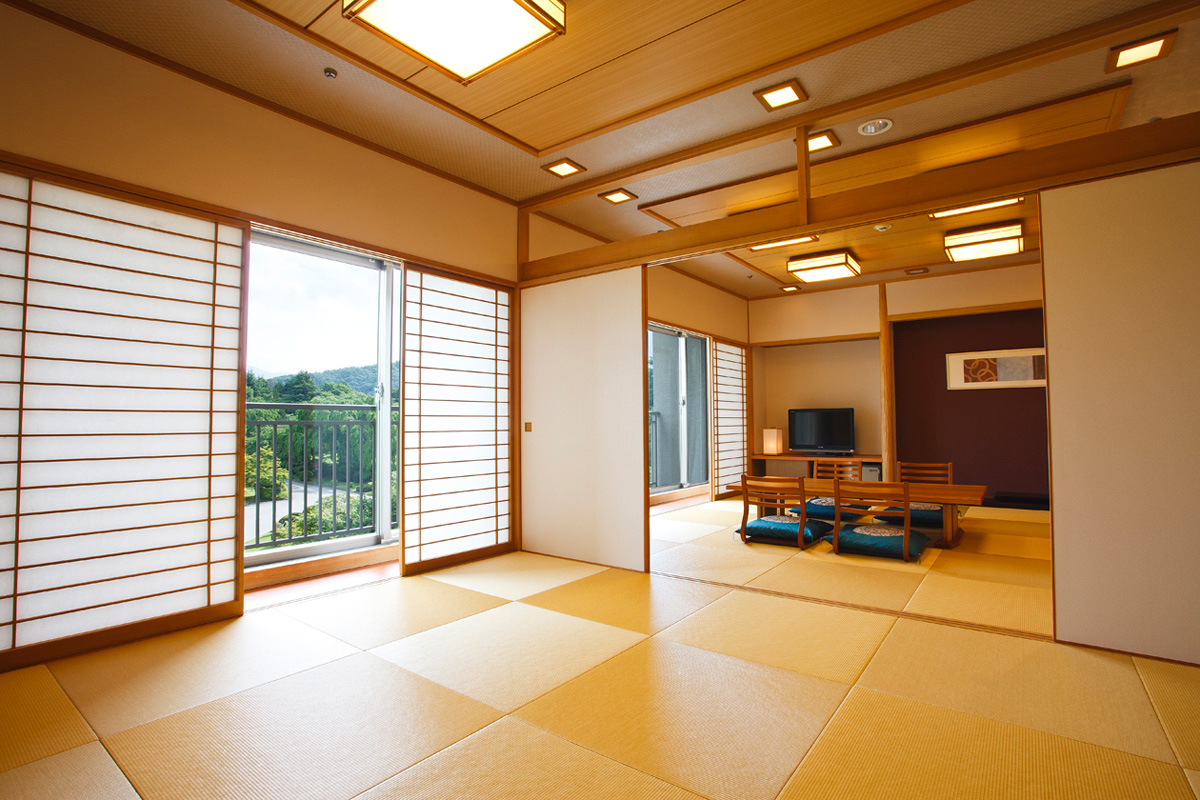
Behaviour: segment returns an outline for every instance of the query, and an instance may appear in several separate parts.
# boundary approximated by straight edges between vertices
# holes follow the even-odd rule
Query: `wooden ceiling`
[[[399,50],[341,17],[341,0],[237,0],[240,4],[272,14],[328,45],[334,45],[378,67],[406,87],[424,93],[501,132],[538,154],[552,152],[661,112],[954,7],[968,0],[863,0],[849,5],[841,0],[689,0],[567,0],[568,35],[560,38],[465,86]]]
[[[597,245],[530,261],[517,244],[522,280],[549,280],[566,273],[640,263],[666,263],[744,298],[772,297],[794,282],[784,267],[788,255],[848,247],[863,265],[862,282],[904,277],[907,269],[928,268],[930,273],[1006,266],[1012,258],[950,266],[941,247],[945,229],[1022,218],[1026,234],[1025,262],[1039,258],[1037,189],[1053,184],[1059,163],[1079,161],[1085,175],[1103,174],[1111,140],[1162,163],[1154,132],[1119,137],[1160,117],[1174,147],[1191,147],[1187,125],[1172,122],[1200,111],[1200,3],[1195,0],[664,0],[565,0],[568,32],[464,86],[342,17],[339,0],[0,0],[213,86],[511,203],[524,215],[540,213],[593,238]],[[1110,47],[1175,28],[1179,32],[1168,59],[1109,75],[1103,68]],[[1000,195],[1018,191],[1026,202],[1010,212],[982,212],[968,220],[931,221],[926,212],[940,206]],[[839,135],[841,147],[812,155],[805,202],[800,202],[797,137],[827,128]],[[768,113],[753,92],[789,79],[799,80],[809,98],[793,108]],[[815,244],[752,253],[746,245],[800,231],[819,235]],[[877,115],[895,120],[894,130],[873,139],[858,135],[858,124]],[[566,156],[588,170],[562,181],[541,167]],[[614,207],[597,195],[621,186],[639,197]],[[1148,162],[1118,153],[1111,158],[1136,166]]]

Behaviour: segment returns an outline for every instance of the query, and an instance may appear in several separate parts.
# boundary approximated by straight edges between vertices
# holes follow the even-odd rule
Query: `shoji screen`
[[[747,437],[747,363],[746,348],[713,340],[713,397],[714,463],[712,490],[715,495],[724,492],[726,485],[739,482],[741,474],[746,471]]]
[[[464,554],[510,547],[510,353],[509,342],[510,292],[427,273],[410,267],[404,272],[403,397],[403,561],[406,572]]]
[[[239,344],[243,228],[18,176],[0,173],[0,471],[0,652],[149,619],[234,602],[237,598],[238,517]]]

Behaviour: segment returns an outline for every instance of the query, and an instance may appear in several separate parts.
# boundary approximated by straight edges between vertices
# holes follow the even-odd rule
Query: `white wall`
[[[1040,303],[1042,299],[1042,277],[1040,263],[999,269],[978,271],[893,282],[887,284],[888,316],[1019,303]]]
[[[516,280],[516,208],[511,205],[189,79],[0,4],[0,149],[240,212],[510,280]]]
[[[855,408],[856,449],[859,453],[880,454],[882,445],[880,350],[878,340],[820,343],[755,349],[762,350],[763,396],[762,416],[755,418],[754,449],[761,452],[763,427],[777,427],[787,431],[787,410],[793,408],[813,408],[850,407]]]
[[[879,288],[873,285],[792,295],[785,297],[750,301],[749,331],[751,344],[794,341],[866,334],[876,334],[880,331],[879,310]]]
[[[1044,192],[1042,202],[1054,533],[1056,636],[1062,640],[1200,663],[1200,542],[1195,504],[1200,497],[1200,225],[1200,163]]]
[[[745,343],[748,338],[748,302],[744,299],[701,282],[666,266],[654,266],[647,270],[647,306],[650,319],[666,323],[688,330],[715,336],[738,343]]]
[[[645,330],[642,268],[631,268],[521,290],[522,506],[523,550],[641,571],[647,570],[647,461],[645,451]],[[532,431],[524,432],[524,424],[532,423]]]

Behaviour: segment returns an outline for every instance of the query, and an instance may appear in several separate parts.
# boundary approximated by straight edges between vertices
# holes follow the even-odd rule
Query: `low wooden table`
[[[963,532],[958,524],[958,505],[973,506],[982,505],[987,486],[983,485],[917,483],[909,483],[910,502],[934,503],[943,505],[943,528],[942,539],[934,544],[940,547],[954,547],[961,538]],[[806,478],[804,481],[805,493],[814,496],[833,497],[833,479]],[[740,484],[727,484],[726,489],[741,492]]]

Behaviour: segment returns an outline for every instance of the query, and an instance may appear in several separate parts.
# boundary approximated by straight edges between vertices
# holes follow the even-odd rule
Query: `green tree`
[[[281,386],[277,387],[279,402],[290,403],[309,403],[318,392],[318,388],[312,374],[302,371],[292,377]]]
[[[246,502],[268,501],[274,499],[283,499],[288,497],[289,475],[287,469],[282,466],[269,445],[265,444],[254,452],[247,450],[245,457],[245,471],[244,498]]]

